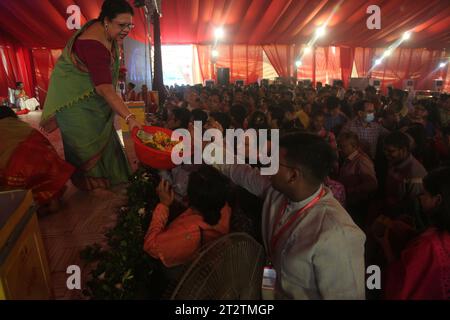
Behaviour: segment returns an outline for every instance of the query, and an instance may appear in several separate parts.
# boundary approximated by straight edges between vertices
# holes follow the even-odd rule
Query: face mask
[[[375,120],[375,116],[374,113],[368,113],[366,116],[365,121],[368,123],[373,122]]]

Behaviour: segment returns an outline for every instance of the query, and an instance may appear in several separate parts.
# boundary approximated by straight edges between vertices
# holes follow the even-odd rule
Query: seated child
[[[226,202],[227,194],[227,180],[215,168],[203,166],[198,171],[190,173],[187,191],[189,208],[167,226],[169,208],[174,198],[174,193],[167,181],[162,180],[157,190],[161,201],[154,210],[151,222],[144,241],[144,250],[153,257],[160,260],[167,267],[173,267],[185,264],[192,260],[199,249],[205,245],[228,233],[230,220],[231,210]]]

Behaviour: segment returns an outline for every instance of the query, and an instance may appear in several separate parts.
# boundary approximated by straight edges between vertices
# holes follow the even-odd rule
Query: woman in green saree
[[[47,96],[41,121],[41,126],[49,132],[59,127],[63,141],[66,160],[77,168],[72,178],[74,185],[83,190],[104,189],[127,182],[130,175],[131,170],[114,127],[114,117],[116,113],[125,119],[131,130],[135,127],[142,127],[116,92],[115,87],[118,79],[119,65],[119,52],[117,42],[123,40],[134,26],[132,22],[133,16],[133,10],[126,0],[105,0],[99,18],[88,22],[70,39],[56,65],[51,77]]]

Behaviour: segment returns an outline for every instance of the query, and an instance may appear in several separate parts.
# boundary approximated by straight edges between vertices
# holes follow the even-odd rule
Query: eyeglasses
[[[135,28],[135,25],[131,23],[130,24],[126,23],[119,23],[118,25],[121,29],[122,32],[123,30],[127,29],[131,30]]]

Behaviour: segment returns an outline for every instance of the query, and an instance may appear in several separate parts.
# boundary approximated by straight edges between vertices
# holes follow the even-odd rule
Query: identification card
[[[262,299],[265,300],[274,300],[274,293],[277,275],[276,274],[276,270],[272,267],[274,266],[266,266],[264,268],[262,284]]]

